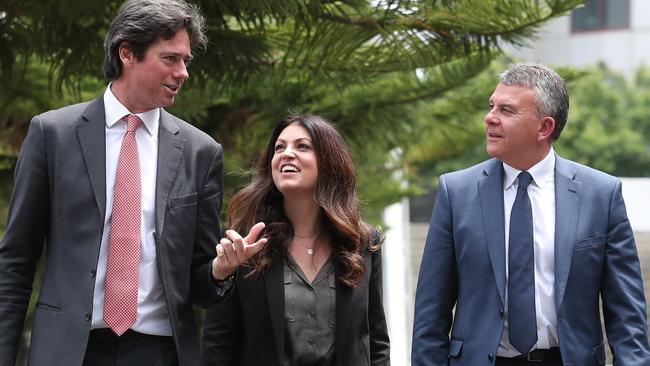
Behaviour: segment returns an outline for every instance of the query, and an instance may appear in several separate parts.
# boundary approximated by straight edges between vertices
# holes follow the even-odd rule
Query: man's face
[[[187,69],[187,64],[191,58],[191,53],[189,37],[186,29],[180,29],[173,38],[167,40],[160,38],[149,46],[142,60],[135,59],[130,51],[126,51],[130,58],[123,59],[123,70],[122,77],[131,90],[128,93],[128,97],[125,104],[133,114],[161,107],[167,107],[172,105],[183,83],[189,76]]]
[[[540,149],[540,137],[539,133],[543,118],[538,117],[536,101],[536,92],[532,89],[524,87],[499,84],[490,98],[490,109],[484,119],[486,126],[487,153],[513,167],[524,170],[529,168],[530,163]]]

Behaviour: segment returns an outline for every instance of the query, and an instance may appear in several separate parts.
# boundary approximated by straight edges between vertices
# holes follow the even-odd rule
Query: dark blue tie
[[[532,210],[527,188],[533,179],[529,172],[523,171],[518,176],[519,181],[515,201],[513,205],[510,218],[509,241],[509,255],[508,264],[509,268],[508,287],[508,314],[509,336],[510,343],[523,355],[530,351],[537,341],[535,299],[534,252]]]

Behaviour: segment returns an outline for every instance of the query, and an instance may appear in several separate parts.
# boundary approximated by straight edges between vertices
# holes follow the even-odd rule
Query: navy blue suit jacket
[[[493,364],[503,329],[506,284],[503,188],[503,170],[501,161],[492,159],[470,168],[441,176],[439,188],[422,260],[416,296],[412,357],[412,366],[459,365],[476,366]],[[650,350],[648,344],[646,306],[638,257],[632,230],[628,221],[622,196],[620,180],[601,172],[558,157],[555,168],[556,216],[555,239],[555,305],[560,348],[565,366],[605,365],[604,344],[600,320],[599,299],[602,299],[607,338],[613,354],[615,365],[650,365]]]

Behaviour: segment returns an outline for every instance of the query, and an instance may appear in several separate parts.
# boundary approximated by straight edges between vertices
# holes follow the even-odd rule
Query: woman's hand
[[[233,230],[227,230],[225,233],[226,237],[222,238],[216,248],[217,255],[212,264],[212,271],[213,277],[217,280],[224,280],[234,272],[240,264],[244,263],[252,256],[261,250],[268,240],[263,238],[256,240],[266,225],[262,222],[259,222],[252,227],[246,237],[242,237],[240,234]]]

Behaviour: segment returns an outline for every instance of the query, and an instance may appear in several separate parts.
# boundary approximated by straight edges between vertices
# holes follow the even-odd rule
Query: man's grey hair
[[[564,79],[551,69],[543,64],[533,63],[517,63],[509,66],[500,76],[500,83],[507,86],[519,86],[534,89],[536,93],[536,98],[537,110],[539,117],[551,116],[555,121],[555,127],[552,137],[554,141],[558,139],[567,121],[569,106],[569,100]]]
[[[118,79],[122,72],[122,63],[119,56],[119,48],[122,43],[126,43],[127,47],[131,50],[138,61],[142,60],[150,45],[160,37],[167,40],[173,38],[180,29],[185,29],[188,33],[191,47],[205,49],[207,45],[207,37],[204,32],[205,20],[197,6],[181,0],[127,0],[119,9],[110,26],[104,42],[105,57],[104,62],[104,74],[107,79],[112,80]]]

